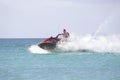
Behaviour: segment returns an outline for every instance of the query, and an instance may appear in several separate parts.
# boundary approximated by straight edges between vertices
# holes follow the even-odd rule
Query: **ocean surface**
[[[120,49],[118,46],[117,48],[111,47],[115,49],[111,49],[111,48],[106,49],[100,48],[97,53],[97,51],[95,52],[96,46],[93,50],[95,51],[81,51],[76,48],[74,47],[76,46],[72,46],[72,48],[68,46],[70,50],[66,49],[66,51],[50,52],[47,53],[44,51],[40,53],[40,50],[37,50],[40,48],[33,46],[41,41],[41,39],[0,39],[0,80],[120,80],[120,53],[118,52],[114,52],[118,47],[118,51]],[[86,46],[84,46],[80,49],[82,49]],[[77,52],[74,50],[78,50]],[[108,50],[109,51],[106,51],[104,50]],[[119,45],[120,44],[116,45],[119,46]],[[98,46],[97,49],[99,48]],[[102,50],[103,50],[103,51],[99,51]],[[32,50],[31,48],[32,46]]]

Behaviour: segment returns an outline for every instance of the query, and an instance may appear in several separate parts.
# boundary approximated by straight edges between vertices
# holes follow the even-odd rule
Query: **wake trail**
[[[68,42],[62,44],[58,44],[58,49],[60,49],[62,51],[86,51],[101,52],[105,52],[116,53],[120,53],[120,36],[118,35],[101,36],[95,36],[97,37],[91,36],[90,34],[88,35],[84,35],[80,36],[72,35],[69,40]]]

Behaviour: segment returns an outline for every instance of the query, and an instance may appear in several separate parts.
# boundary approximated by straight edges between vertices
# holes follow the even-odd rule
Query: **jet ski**
[[[39,47],[46,50],[51,50],[55,49],[57,44],[60,40],[60,38],[55,38],[57,37],[53,38],[55,37],[49,37],[51,38],[47,38],[43,40],[42,41],[40,44],[38,44]]]
[[[64,42],[62,41],[64,37],[64,40],[66,37],[66,40],[69,36],[69,33],[65,31],[67,30],[63,29],[63,33],[61,34],[59,34],[55,37],[45,38],[45,39],[41,41],[42,42],[38,44],[39,47],[46,50],[51,50],[55,49],[57,44],[59,43],[57,42],[62,42],[60,41]]]

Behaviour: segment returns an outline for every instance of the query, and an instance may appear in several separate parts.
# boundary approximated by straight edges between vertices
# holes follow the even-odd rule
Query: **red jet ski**
[[[38,44],[39,47],[46,50],[51,50],[55,49],[57,44],[60,40],[60,38],[55,38],[57,37],[53,38],[55,37],[49,37],[51,38],[47,38],[43,40],[40,44]]]
[[[43,49],[50,50],[52,50],[56,48],[57,43],[61,40],[63,39],[60,37],[62,35],[63,38],[68,38],[69,37],[69,33],[65,31],[67,30],[63,29],[63,33],[61,34],[58,34],[56,37],[52,37],[44,39],[40,44],[38,44],[39,47]]]

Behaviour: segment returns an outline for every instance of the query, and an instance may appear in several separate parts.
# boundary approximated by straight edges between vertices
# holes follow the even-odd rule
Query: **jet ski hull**
[[[52,50],[56,48],[56,44],[54,43],[42,43],[38,44],[39,47],[46,50]]]

